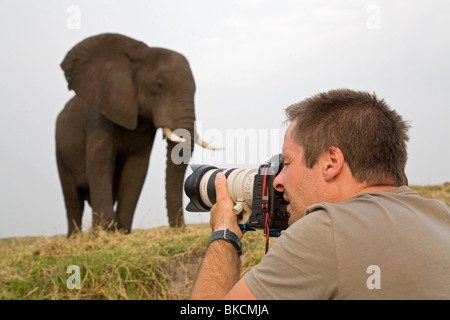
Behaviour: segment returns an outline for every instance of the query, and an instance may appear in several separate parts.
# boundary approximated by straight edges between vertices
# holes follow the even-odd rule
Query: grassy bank
[[[189,225],[183,230],[174,230],[168,227],[145,230],[135,230],[129,235],[107,232],[100,230],[79,234],[67,240],[65,236],[5,239],[0,241],[0,299],[187,299],[189,295],[210,235],[209,225]],[[243,273],[258,262],[264,253],[264,235],[260,232],[251,232],[242,242],[247,251],[243,256]],[[66,269],[72,265],[78,266],[80,271],[80,289],[68,289],[67,282],[74,273],[72,269],[68,274]]]
[[[0,239],[0,299],[187,299],[189,295],[210,235],[209,225],[189,225],[183,230],[174,230],[167,227],[145,230],[135,230],[129,235],[125,236],[119,233],[110,233],[100,230],[79,234],[69,239],[64,236]],[[264,254],[264,235],[261,231],[247,233],[243,240],[242,273],[247,271],[260,261]],[[411,186],[424,196],[450,202],[450,184],[435,186]],[[74,271],[67,273],[67,268],[72,265],[78,266],[80,271],[80,289],[69,289],[67,283]]]

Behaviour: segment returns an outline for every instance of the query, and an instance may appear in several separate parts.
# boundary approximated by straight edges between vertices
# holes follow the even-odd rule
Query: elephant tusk
[[[176,134],[170,129],[166,127],[164,127],[163,130],[163,132],[167,139],[173,142],[177,143],[181,143],[186,141],[185,139],[180,137]]]
[[[197,144],[206,149],[213,150],[223,150],[226,148],[222,147],[216,147],[212,145],[211,145],[199,138],[196,141]]]

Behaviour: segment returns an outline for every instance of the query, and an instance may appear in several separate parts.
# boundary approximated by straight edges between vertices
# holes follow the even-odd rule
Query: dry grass
[[[4,239],[0,240],[0,299],[122,299],[126,300],[145,299],[179,300],[188,298],[210,235],[209,225],[189,225],[183,230],[175,230],[167,227],[145,230],[136,230],[128,235],[97,230],[77,235],[68,239],[63,236],[48,237]],[[263,256],[264,238],[261,232],[251,232],[243,244],[248,249],[243,256],[243,271],[248,270]],[[70,265],[80,266],[81,276],[81,289],[68,289],[66,282],[73,273],[65,273]]]
[[[0,299],[150,299],[179,300],[188,299],[211,232],[208,224],[202,225],[190,225],[182,230],[175,230],[167,227],[145,230],[135,230],[129,235],[98,230],[76,235],[68,240],[66,236],[0,239]],[[242,275],[256,265],[264,255],[264,236],[262,231],[248,232],[243,239]],[[423,196],[450,202],[450,183],[437,186],[410,186]],[[76,265],[80,267],[81,275],[81,289],[68,289],[66,282],[71,275],[66,272],[69,265]],[[271,239],[271,244],[276,240]]]
[[[418,192],[421,196],[425,197],[430,198],[441,200],[445,202],[450,203],[450,182],[447,182],[441,185],[421,186],[415,186],[413,185],[409,187],[411,188]]]
[[[0,249],[0,298],[5,299],[182,299],[187,297],[192,272],[188,272],[183,280],[186,285],[178,284],[175,291],[171,289],[173,275],[183,269],[189,269],[191,264],[196,264],[206,245],[207,227],[188,227],[184,231],[167,228],[160,228],[149,230],[137,230],[128,236],[118,233],[112,233],[101,230],[77,235],[69,239],[60,236],[48,238],[42,237],[35,239],[15,239],[3,240]],[[68,289],[66,283],[69,276],[66,272],[69,265],[76,265],[80,267],[81,275],[81,289]]]

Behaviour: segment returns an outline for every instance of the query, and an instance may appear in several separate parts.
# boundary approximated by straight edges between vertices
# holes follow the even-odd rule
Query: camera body
[[[227,188],[235,205],[233,209],[234,213],[238,216],[238,224],[243,231],[262,229],[271,236],[279,236],[282,230],[285,230],[288,226],[289,213],[286,211],[287,203],[283,198],[283,193],[278,191],[273,188],[273,183],[276,176],[280,173],[283,168],[281,160],[281,153],[273,156],[266,162],[257,169],[218,169],[217,167],[206,165],[191,165],[193,172],[186,180],[184,186],[185,193],[189,197],[190,201],[186,208],[187,211],[194,212],[208,212],[216,202],[215,179],[218,172],[223,172],[227,178]]]

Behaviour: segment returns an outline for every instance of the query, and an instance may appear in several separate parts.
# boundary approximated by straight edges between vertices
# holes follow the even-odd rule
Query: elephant
[[[76,45],[67,53],[61,64],[68,86],[75,94],[66,104],[57,117],[55,134],[57,164],[68,220],[68,237],[80,229],[85,201],[92,207],[93,224],[130,232],[136,207],[147,173],[151,151],[157,129],[162,127],[167,143],[167,149],[165,186],[168,220],[171,227],[183,227],[182,188],[186,168],[194,148],[194,141],[209,149],[216,149],[197,137],[195,130],[195,109],[194,105],[195,83],[188,61],[183,55],[169,49],[150,47],[144,43],[120,34],[105,33],[87,38]],[[173,161],[172,155],[180,153],[184,161]]]

